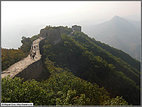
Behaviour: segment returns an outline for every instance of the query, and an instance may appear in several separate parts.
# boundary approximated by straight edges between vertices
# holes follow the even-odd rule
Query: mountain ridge
[[[127,62],[127,59],[121,58],[123,57],[118,57],[121,52],[117,51],[116,50],[117,55],[113,55],[103,47],[101,47],[95,43],[97,42],[95,41],[82,32],[80,32],[74,31],[69,37],[70,32],[67,33],[63,32],[61,34],[62,39],[59,43],[55,45],[51,45],[49,41],[49,40],[42,41],[41,50],[43,57],[44,58],[48,57],[49,59],[55,63],[55,65],[60,67],[69,69],[74,75],[92,83],[96,83],[102,86],[110,92],[112,96],[119,95],[124,97],[124,99],[130,103],[137,104],[139,104],[139,95],[140,75],[139,64],[137,67],[138,62],[132,58],[132,62],[130,66]],[[130,92],[128,91],[123,91],[126,89],[130,88],[130,86],[132,90]],[[135,68],[131,66],[136,61],[135,66],[136,64]],[[110,51],[114,49],[109,47]],[[117,84],[121,85],[120,86],[119,88],[116,84]],[[133,98],[136,94],[135,101]],[[127,56],[129,56],[125,53],[122,53]],[[135,94],[132,95],[132,94],[135,90]],[[130,56],[126,58],[131,58]]]
[[[117,16],[114,17],[110,20],[103,23],[97,25],[92,28],[92,33],[94,32],[96,40],[98,40],[108,44],[114,47],[122,50],[125,51],[125,52],[130,54],[130,55],[138,60],[140,60],[140,41],[141,37],[140,36],[140,32],[139,27],[140,27],[137,23],[133,22],[133,23],[121,17]]]
[[[2,101],[19,101],[13,94],[9,92],[9,88],[13,87],[13,82],[18,80],[17,84],[14,84],[13,92],[18,96],[20,95],[23,98],[29,101],[31,101],[38,105],[41,104],[46,104],[61,105],[71,104],[72,105],[78,104],[85,105],[128,105],[126,104],[140,105],[140,62],[134,59],[126,53],[120,50],[113,48],[108,45],[95,40],[96,39],[90,37],[76,28],[73,30],[70,28],[61,26],[55,27],[50,26],[46,26],[45,28],[41,30],[41,34],[36,35],[31,38],[25,38],[22,41],[22,45],[20,49],[27,55],[29,51],[31,46],[31,41],[35,40],[40,37],[44,37],[45,39],[41,41],[39,45],[41,57],[42,65],[44,70],[38,79],[44,82],[38,82],[34,80],[28,81],[21,83],[22,80],[17,78],[10,80],[3,78]],[[47,94],[39,96],[30,93],[38,93],[36,92],[43,93]],[[28,87],[29,91],[25,91],[25,94],[22,94],[25,86]],[[32,97],[27,98],[26,95],[31,95]],[[17,93],[17,88],[22,93]],[[6,84],[10,81],[8,88]],[[13,96],[12,99],[7,96]],[[36,88],[31,87],[33,84]],[[60,40],[56,42],[56,40]],[[40,104],[39,99],[41,102]]]

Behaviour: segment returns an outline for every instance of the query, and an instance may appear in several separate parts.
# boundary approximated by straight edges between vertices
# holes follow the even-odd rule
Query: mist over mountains
[[[111,20],[103,22],[103,23],[92,26],[89,29],[88,27],[88,31],[95,39],[108,44],[112,46],[121,50],[122,50],[130,55],[135,58],[139,60],[140,60],[140,54],[141,32],[140,28],[141,29],[140,21],[136,21],[128,19],[123,18],[118,16],[114,16]]]
[[[127,53],[134,58],[138,60],[140,60],[140,56],[141,38],[141,25],[140,21],[139,16],[135,15],[131,16],[124,17],[116,16],[113,17],[109,20],[105,19],[107,20],[94,21],[92,20],[88,22],[86,20],[84,23],[82,22],[81,21],[79,25],[81,25],[84,32],[89,36],[94,38],[99,41],[103,42],[113,47],[121,50]],[[5,48],[16,48],[20,47],[21,43],[20,43],[22,36],[29,37],[38,33],[39,33],[39,30],[37,30],[41,28],[45,25],[40,24],[42,25],[35,24],[31,25],[27,28],[26,26],[29,26],[26,24],[21,26],[17,25],[13,25],[13,27],[12,28],[8,26],[6,28],[8,29],[3,29],[3,30],[2,34],[5,36],[2,36],[2,47]],[[69,22],[64,25],[69,25],[69,26],[73,25]],[[6,31],[8,30],[9,32]],[[7,39],[8,38],[10,39]]]

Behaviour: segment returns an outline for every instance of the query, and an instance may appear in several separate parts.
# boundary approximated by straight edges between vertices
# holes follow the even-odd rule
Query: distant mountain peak
[[[112,19],[116,19],[121,17],[120,16],[113,16]]]
[[[116,21],[120,20],[124,20],[122,17],[118,16],[114,16],[114,18],[113,16],[111,20],[116,20]]]
[[[92,31],[93,32],[95,32],[95,38],[106,43],[107,43],[112,46],[120,49],[126,52],[127,53],[128,53],[135,58],[139,60],[140,58],[140,47],[139,49],[140,43],[140,37],[141,37],[140,33],[141,29],[140,31],[140,26],[139,22],[134,22],[130,20],[125,19],[124,17],[119,16],[115,16],[113,17],[109,20],[100,24],[96,25]],[[133,46],[133,50],[132,48]]]
[[[123,23],[123,25],[131,24],[124,18],[119,16],[115,16],[113,17],[112,18],[110,21],[117,24]]]

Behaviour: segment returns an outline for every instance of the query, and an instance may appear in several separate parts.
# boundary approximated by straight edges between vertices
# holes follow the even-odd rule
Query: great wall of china
[[[30,53],[27,57],[12,65],[7,69],[2,72],[1,74],[1,78],[3,78],[9,76],[11,77],[9,78],[20,77],[25,79],[23,80],[36,79],[40,76],[40,75],[44,69],[42,65],[41,56],[39,46],[40,41],[44,39],[44,38],[48,38],[48,41],[49,39],[51,43],[55,45],[56,44],[60,42],[61,40],[61,38],[60,29],[41,29],[40,32],[40,37],[34,41],[33,42],[32,47],[31,45],[31,50],[35,50],[33,51],[37,54],[34,56],[34,60],[31,56],[31,55]],[[73,27],[72,25],[72,32],[70,33],[73,33],[73,31],[77,31],[81,32],[81,26],[74,25]],[[31,51],[30,52],[31,54]]]
[[[35,50],[36,54],[33,60],[29,54],[27,57],[12,65],[7,69],[2,72],[1,77],[2,78],[9,76],[11,77],[9,78],[20,77],[24,78],[24,80],[31,79],[39,78],[38,77],[39,75],[42,71],[42,67],[41,56],[39,48],[39,42],[45,38],[41,37],[39,38],[34,41],[33,42],[32,46],[30,47],[37,47],[33,50]]]

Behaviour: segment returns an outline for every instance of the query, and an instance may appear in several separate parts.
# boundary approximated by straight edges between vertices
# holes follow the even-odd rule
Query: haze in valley
[[[48,1],[2,1],[1,4],[2,13],[1,14],[2,18],[1,20],[2,24],[1,43],[2,48],[15,48],[15,49],[21,46],[21,40],[22,36],[29,37],[33,36],[34,35],[39,34],[40,30],[41,29],[48,25],[55,26],[68,26],[70,27],[75,24],[82,26],[82,31],[87,34],[91,37],[93,37],[97,40],[99,40],[103,42],[108,43],[108,42],[104,40],[100,37],[98,37],[97,33],[99,33],[95,31],[95,26],[106,22],[110,20],[115,16],[118,16],[125,19],[135,23],[135,26],[139,28],[140,30],[141,16],[141,2],[139,1],[99,1]],[[137,32],[135,32],[139,35],[135,38],[139,39],[141,35]],[[120,48],[116,46],[115,46],[113,47]],[[116,35],[119,36],[123,36],[121,35]],[[127,34],[126,37],[124,38],[127,38]],[[140,44],[140,40],[139,43],[137,44]],[[112,45],[114,44],[109,44]]]

